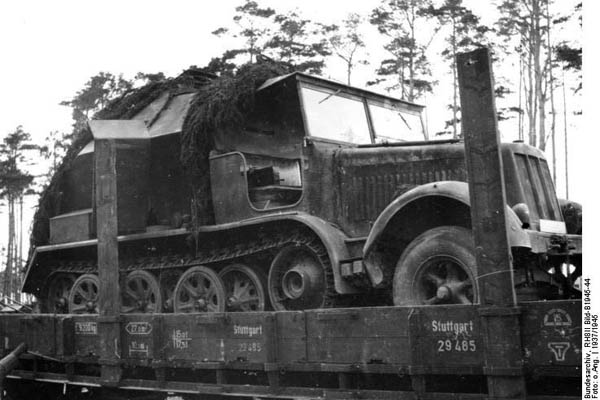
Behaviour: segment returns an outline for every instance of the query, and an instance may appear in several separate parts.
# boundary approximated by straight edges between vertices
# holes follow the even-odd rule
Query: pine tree
[[[276,60],[287,64],[295,70],[318,74],[321,73],[325,63],[325,58],[332,54],[329,42],[326,36],[327,29],[323,30],[323,25],[316,23],[304,18],[295,11],[292,11],[285,14],[279,14],[275,15],[274,20],[278,27],[276,32],[266,45],[266,54]]]
[[[549,97],[549,89],[551,84],[550,73],[552,66],[548,38],[549,22],[551,18],[548,12],[548,0],[504,0],[498,6],[501,16],[497,23],[498,27],[497,33],[511,43],[517,52],[521,60],[520,64],[523,68],[523,85],[525,102],[525,112],[527,119],[529,144],[538,147],[544,151],[546,147],[546,104]]]
[[[112,100],[129,92],[133,86],[132,82],[123,78],[122,75],[116,76],[107,72],[99,72],[98,74],[90,78],[82,90],[78,91],[71,100],[62,101],[60,105],[72,107],[72,116],[74,120],[74,133],[84,128],[93,114],[103,108]]]
[[[425,51],[431,42],[431,38],[425,40],[418,35],[426,25],[431,16],[424,11],[431,7],[431,0],[383,0],[378,8],[373,10],[370,17],[370,23],[377,27],[378,31],[388,39],[383,48],[392,56],[383,60],[376,72],[380,78],[368,84],[378,84],[393,79],[394,83],[388,86],[387,90],[399,90],[402,98],[412,101],[420,97],[423,93],[432,91],[431,73]]]
[[[427,14],[437,18],[442,25],[446,27],[446,40],[448,47],[442,51],[442,55],[446,60],[450,62],[452,74],[453,86],[453,93],[452,104],[448,106],[452,111],[452,119],[446,124],[452,126],[452,132],[454,138],[458,137],[458,124],[460,120],[459,116],[458,93],[457,68],[455,60],[458,53],[469,51],[476,47],[482,46],[485,40],[484,34],[490,29],[479,24],[479,18],[469,9],[464,6],[461,0],[445,0],[443,4],[439,7],[430,6],[427,10]]]
[[[263,53],[269,40],[273,33],[272,27],[275,10],[268,7],[260,7],[256,1],[250,0],[246,0],[243,4],[235,8],[235,13],[233,18],[234,28],[221,27],[211,33],[219,37],[228,36],[243,40],[243,46],[235,49],[228,50],[219,57],[214,57],[209,66],[212,72],[220,72],[226,67],[225,71],[231,71],[231,65],[235,65],[235,60],[238,55],[248,54],[250,63],[256,61],[256,56]]]
[[[8,225],[8,242],[6,252],[6,264],[2,292],[3,296],[15,299],[20,289],[21,283],[21,271],[23,266],[22,251],[22,208],[23,196],[27,194],[33,180],[33,176],[22,169],[28,158],[27,153],[33,150],[39,151],[39,147],[30,142],[30,135],[23,130],[22,126],[18,126],[15,130],[7,135],[0,146],[0,186],[2,190],[0,194],[7,202],[9,220]]]
[[[367,64],[368,60],[364,56],[360,56],[365,47],[365,43],[360,28],[363,22],[363,18],[359,14],[350,13],[340,26],[335,25],[324,28],[324,32],[330,35],[329,40],[332,48],[332,52],[344,62],[346,66],[346,80],[348,85],[351,85],[351,78],[353,70],[357,64]]]

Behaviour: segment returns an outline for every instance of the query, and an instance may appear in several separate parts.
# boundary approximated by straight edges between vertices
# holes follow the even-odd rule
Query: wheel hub
[[[284,273],[281,282],[281,289],[286,298],[293,300],[309,300],[321,294],[323,275],[322,269],[317,265],[309,260],[302,260],[304,261]]]
[[[67,305],[67,300],[65,297],[61,297],[59,298],[58,298],[55,304],[57,308],[62,309],[64,309]]]
[[[288,298],[293,299],[297,299],[301,297],[305,290],[307,286],[310,286],[310,278],[307,273],[300,268],[297,267],[288,271],[284,274],[282,282],[282,288],[284,293]]]
[[[436,257],[431,259],[421,266],[421,270],[418,275],[416,289],[421,300],[425,304],[431,305],[436,304],[472,304],[472,295],[470,291],[472,287],[471,281],[463,266],[454,259],[447,257]]]
[[[436,297],[441,301],[449,300],[452,296],[452,292],[450,288],[445,285],[441,285],[437,290]]]
[[[327,267],[324,263],[325,259],[320,257],[313,249],[305,245],[291,245],[281,249],[272,262],[268,277],[269,294],[273,308],[278,311],[285,310],[295,310],[314,309],[326,307],[333,303],[326,303],[329,298],[329,291],[334,292],[333,279],[329,279]]]
[[[92,312],[94,312],[95,308],[95,303],[91,301],[87,301],[89,302],[86,302],[86,307],[87,311]]]
[[[207,309],[207,302],[204,298],[200,298],[196,300],[196,306],[198,310],[202,311],[206,311]]]

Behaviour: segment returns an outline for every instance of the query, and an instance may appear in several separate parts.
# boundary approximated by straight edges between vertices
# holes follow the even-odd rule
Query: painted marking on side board
[[[554,356],[556,361],[565,361],[566,354],[570,347],[571,346],[569,342],[549,342],[548,344],[548,348],[550,349]]]
[[[543,322],[544,326],[559,328],[560,327],[568,327],[572,325],[572,319],[568,312],[559,308],[549,310],[545,315]]]
[[[189,332],[180,330],[173,330],[171,338],[172,338],[173,348],[176,349],[188,349],[189,347],[189,342],[191,339]]]
[[[129,345],[129,354],[132,355],[137,354],[141,354],[147,357],[148,357],[149,353],[149,347],[147,343],[139,342],[135,341],[131,341]]]
[[[152,331],[152,326],[149,322],[144,321],[140,322],[128,322],[125,328],[127,332],[131,335],[147,335],[151,333]]]
[[[262,325],[251,326],[243,325],[233,325],[233,334],[237,336],[243,336],[253,338],[251,337],[257,336],[261,336],[263,333],[263,329]]]
[[[87,321],[89,322],[75,322],[75,334],[78,335],[97,335],[98,331],[97,330],[97,323],[92,321]]]

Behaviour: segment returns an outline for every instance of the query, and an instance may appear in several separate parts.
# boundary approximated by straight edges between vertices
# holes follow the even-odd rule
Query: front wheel
[[[429,230],[423,233],[411,242],[402,254],[396,266],[393,283],[393,296],[394,304],[403,306],[424,305],[459,304],[473,304],[477,302],[477,294],[475,278],[476,272],[476,260],[471,230],[462,227],[454,226],[441,226]]]

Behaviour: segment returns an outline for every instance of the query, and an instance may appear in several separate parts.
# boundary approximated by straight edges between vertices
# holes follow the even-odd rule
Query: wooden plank
[[[120,353],[120,329],[118,317],[120,313],[120,299],[119,276],[118,247],[117,237],[118,233],[117,206],[116,144],[114,140],[103,140],[95,140],[95,176],[96,216],[98,243],[97,249],[99,278],[100,282],[98,305],[99,309],[98,328],[100,343],[100,357],[102,365],[102,380],[108,385],[116,385],[120,379],[120,368],[118,364]]]
[[[99,341],[99,332],[97,318],[96,316],[86,315],[73,315],[71,325],[73,330],[72,334],[73,340],[72,345],[72,355],[79,357],[99,357],[101,352],[101,347]]]
[[[527,365],[534,366],[539,370],[546,368],[544,375],[551,374],[565,376],[572,375],[574,367],[580,367],[582,360],[581,356],[582,352],[582,303],[578,300],[562,300],[558,301],[531,302],[524,308],[521,318],[521,328],[523,347],[528,350],[524,354],[524,360]],[[581,369],[577,374],[581,376]]]
[[[410,361],[408,325],[408,318],[411,308],[384,308],[321,310],[305,311],[307,343],[307,362],[342,363],[395,363],[407,365]]]
[[[277,362],[283,363],[306,362],[307,358],[306,350],[306,330],[305,313],[300,311],[282,312],[275,313],[277,333]]]
[[[99,289],[99,315],[104,316],[117,316],[120,312],[118,248],[117,235],[117,191],[116,168],[116,148],[114,140],[97,140],[95,146],[96,188],[96,213],[98,244],[98,268],[101,285]]]
[[[483,364],[483,346],[481,325],[479,316],[475,307],[458,305],[450,306],[426,307],[419,309],[420,335],[419,340],[421,365],[430,368],[437,368],[458,369],[466,367],[481,368]]]
[[[516,296],[514,290],[514,278],[506,224],[506,197],[494,96],[494,88],[491,61],[488,48],[457,55],[457,67],[460,90],[463,135],[465,140],[466,160],[471,207],[471,218],[478,269],[477,274],[478,297],[481,305],[507,308],[516,307]],[[522,366],[518,311],[491,309],[484,312],[482,320],[484,332],[486,371],[488,375],[488,389],[491,397],[504,398],[525,398],[526,389],[523,376],[517,373]]]
[[[19,342],[23,342],[27,344],[27,350],[33,353],[43,354],[49,356],[54,356],[56,353],[56,343],[54,338],[56,333],[56,318],[53,318],[53,315],[37,315],[27,315],[20,319],[20,337],[12,344],[16,346]]]
[[[471,207],[472,227],[477,251],[479,302],[483,305],[513,306],[517,303],[513,288],[514,283],[505,217],[506,197],[504,186],[503,166],[500,151],[500,140],[498,136],[491,66],[487,49],[482,49],[476,51],[459,55],[457,60],[461,99],[462,127],[465,145]]]
[[[151,314],[132,314],[121,316],[121,332],[122,354],[122,359],[132,359],[141,361],[148,364],[153,360],[158,358],[158,350],[160,349],[155,347],[155,333],[157,329],[155,316]]]

